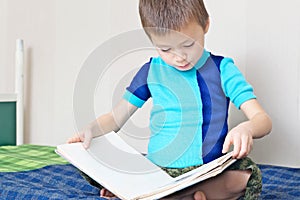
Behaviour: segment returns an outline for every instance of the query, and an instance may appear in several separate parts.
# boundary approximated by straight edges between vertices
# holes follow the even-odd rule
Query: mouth
[[[189,68],[190,64],[191,63],[186,63],[188,64],[181,66],[176,67],[180,69],[185,69]]]

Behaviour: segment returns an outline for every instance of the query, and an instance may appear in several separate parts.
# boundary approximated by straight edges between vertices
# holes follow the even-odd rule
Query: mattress
[[[57,155],[54,151],[55,147],[34,145],[21,145],[19,146],[4,146],[0,147],[0,199],[42,199],[40,200],[49,199],[104,199],[99,196],[99,189],[90,184],[81,175],[80,171]],[[259,165],[263,176],[263,189],[260,199],[300,199],[300,169],[268,165]]]

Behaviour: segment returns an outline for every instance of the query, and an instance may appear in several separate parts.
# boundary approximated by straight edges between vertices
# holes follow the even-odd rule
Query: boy
[[[92,138],[113,131],[117,132],[136,110],[140,107],[152,96],[153,106],[151,113],[150,124],[151,136],[149,141],[147,157],[154,163],[162,168],[172,176],[177,176],[219,157],[233,145],[234,158],[239,159],[224,172],[220,175],[169,196],[170,199],[236,199],[242,197],[246,199],[255,199],[259,196],[261,189],[261,175],[257,166],[247,156],[251,150],[254,138],[261,138],[271,131],[271,120],[256,100],[252,87],[248,84],[231,59],[213,55],[204,49],[204,37],[209,28],[209,17],[202,0],[139,0],[139,10],[143,28],[158,52],[159,57],[153,58],[140,69],[125,92],[124,99],[109,113],[103,115],[93,122],[83,131],[69,140],[68,142],[83,142],[87,149]],[[244,112],[248,119],[228,132],[227,120],[229,100],[236,106]],[[114,196],[109,191],[102,189],[100,194],[107,197]]]

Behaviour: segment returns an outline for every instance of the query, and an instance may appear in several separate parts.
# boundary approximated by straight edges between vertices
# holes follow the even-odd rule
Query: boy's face
[[[157,49],[158,52],[161,57],[167,64],[172,66],[181,71],[185,71],[189,70],[194,67],[194,66],[201,57],[203,52],[204,46],[204,36],[208,29],[209,24],[208,22],[207,26],[205,30],[197,23],[193,21],[189,23],[185,26],[179,31],[171,31],[165,35],[151,34],[151,38],[152,42]]]

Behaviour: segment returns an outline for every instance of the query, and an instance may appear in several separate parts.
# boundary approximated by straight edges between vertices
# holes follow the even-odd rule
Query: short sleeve
[[[238,68],[237,68],[232,59],[228,58],[225,58],[220,62],[221,80],[223,89],[226,96],[229,97],[233,104],[238,108],[245,102],[251,99],[257,98],[256,97],[253,91],[253,87],[248,83],[243,75]]]
[[[132,80],[130,84],[126,89],[126,91],[123,97],[127,101],[135,106],[139,107],[139,108],[143,106],[143,105],[151,96],[148,86],[147,81],[148,74],[151,61],[151,59],[148,63],[144,64],[136,74]]]

